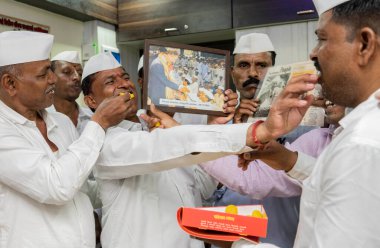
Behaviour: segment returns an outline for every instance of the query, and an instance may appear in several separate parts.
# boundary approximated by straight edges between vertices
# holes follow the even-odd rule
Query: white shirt
[[[88,121],[90,121],[93,114],[93,113],[90,109],[86,107],[82,107],[78,105],[77,106],[79,111],[78,116],[77,124],[76,128],[79,134],[81,134],[83,131]],[[45,109],[49,112],[57,112],[53,104],[48,108]]]
[[[93,114],[93,113],[90,109],[86,107],[82,107],[78,105],[79,112],[77,125],[76,128],[79,134],[81,134],[86,126],[88,122],[89,121],[90,121]]]
[[[151,133],[138,131],[128,132],[138,125],[126,121],[107,131],[107,141],[104,145],[101,157],[94,172],[101,187],[101,198],[103,203],[102,236],[102,242],[103,248],[139,247],[150,248],[204,247],[203,243],[191,238],[183,231],[179,227],[176,220],[177,209],[182,206],[196,206],[201,204],[201,192],[208,194],[207,190],[201,191],[198,187],[206,189],[214,187],[209,180],[205,180],[204,174],[198,166],[168,170],[175,167],[190,165],[202,160],[224,155],[219,151],[232,152],[238,152],[245,146],[246,132],[249,125],[237,125],[233,128],[203,126],[181,126],[169,129],[158,129]],[[213,152],[196,155],[185,155],[197,151]]]
[[[358,106],[348,115],[340,121],[341,127],[335,131],[340,132],[318,159],[316,165],[309,178],[305,178],[301,200],[300,220],[294,247],[380,247],[380,238],[378,234],[380,229],[380,185],[379,181],[380,169],[379,163],[380,159],[380,113],[377,99],[372,95],[369,99]],[[262,247],[263,244],[246,246],[236,244],[234,247]]]
[[[96,209],[101,208],[102,205],[98,195],[99,195],[99,192],[98,185],[95,180],[91,172],[88,179],[83,185],[82,188],[82,192],[86,193],[90,198],[91,203],[94,208]],[[91,119],[93,113],[90,109],[86,107],[82,107],[77,104],[78,109],[79,111],[76,129],[80,136],[87,124]],[[58,112],[55,108],[53,104],[48,108],[45,109],[48,110],[46,111],[55,113]]]
[[[104,140],[105,133],[97,123],[90,121],[79,140],[71,120],[62,114],[56,113],[41,112],[46,124],[48,137],[59,148],[57,157],[52,151],[39,131],[34,122],[28,120],[10,108],[0,101],[0,224],[0,247],[13,248],[39,248],[43,247],[66,248],[91,248],[95,247],[94,220],[91,203],[86,195],[80,191],[83,184],[95,163]]]
[[[119,179],[161,171],[193,164],[197,164],[231,154],[237,154],[251,150],[245,146],[247,131],[250,125],[249,123],[230,125],[184,125],[166,129],[156,129],[151,132],[142,131],[130,132],[124,128],[122,122],[119,126],[108,128],[104,145],[94,170],[94,176],[103,179]],[[179,161],[182,165],[177,165]]]

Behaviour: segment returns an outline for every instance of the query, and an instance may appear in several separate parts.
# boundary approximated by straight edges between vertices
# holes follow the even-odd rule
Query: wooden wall
[[[37,0],[39,1],[31,0],[15,0],[17,1],[50,11],[59,14],[83,21],[88,21],[92,20],[97,19],[113,24],[117,24],[117,0]]]

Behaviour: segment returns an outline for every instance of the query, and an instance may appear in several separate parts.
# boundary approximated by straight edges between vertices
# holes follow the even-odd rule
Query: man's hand
[[[243,170],[247,169],[249,163],[254,160],[259,159],[274,169],[288,171],[292,169],[295,164],[297,160],[298,156],[297,152],[290,151],[281,144],[273,140],[260,149],[250,152],[239,155],[238,163],[238,167],[242,168]]]
[[[229,122],[234,117],[235,109],[238,103],[237,97],[238,99],[238,97],[237,93],[233,92],[231,89],[227,89],[224,93],[225,95],[224,100],[225,102],[223,106],[223,112],[228,114],[229,115],[224,117],[212,116],[208,115],[208,124],[225,124]]]
[[[243,123],[247,122],[248,117],[253,116],[254,114],[257,110],[259,106],[259,100],[257,99],[241,99],[240,103],[238,107],[235,112],[235,114],[233,120],[234,123]]]
[[[123,120],[124,120],[129,113],[132,109],[131,107],[133,103],[130,100],[130,94],[124,94],[126,95],[114,96],[107,98],[100,103],[92,117],[91,120],[96,122],[105,130],[110,127],[119,124]]]
[[[150,115],[144,114],[140,116],[148,125],[149,130],[151,131],[155,129],[156,128],[168,128],[180,125],[179,123],[175,121],[172,117],[156,108],[153,102],[150,106]]]
[[[256,134],[257,139],[262,143],[264,143],[277,138],[289,132],[298,126],[307,110],[311,104],[314,97],[311,95],[305,95],[306,92],[313,90],[318,79],[316,75],[305,74],[292,78],[284,89],[272,104],[267,120],[262,124],[257,127]],[[252,131],[252,127],[248,130]]]

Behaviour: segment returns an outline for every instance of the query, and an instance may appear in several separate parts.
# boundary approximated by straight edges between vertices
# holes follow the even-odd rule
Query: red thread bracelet
[[[256,132],[257,127],[261,124],[265,122],[263,120],[259,120],[255,122],[252,127],[252,135],[254,143],[260,145],[265,145],[267,143],[269,142],[263,143],[262,143],[257,139]]]

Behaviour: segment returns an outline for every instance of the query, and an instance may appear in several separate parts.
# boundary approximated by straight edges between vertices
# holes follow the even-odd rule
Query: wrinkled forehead
[[[263,62],[272,63],[272,59],[271,54],[270,52],[260,52],[262,53],[246,54],[235,54],[234,59],[234,63],[235,65],[242,62],[253,63],[259,62]]]
[[[51,66],[51,61],[49,59],[45,60],[37,61],[22,63],[15,65],[20,69],[21,73],[29,72],[32,73],[38,73],[44,70],[46,70],[50,68]]]
[[[96,79],[105,79],[111,77],[120,77],[125,75],[126,74],[127,74],[123,67],[119,67],[117,68],[106,70],[100,71],[96,73],[95,78]]]

